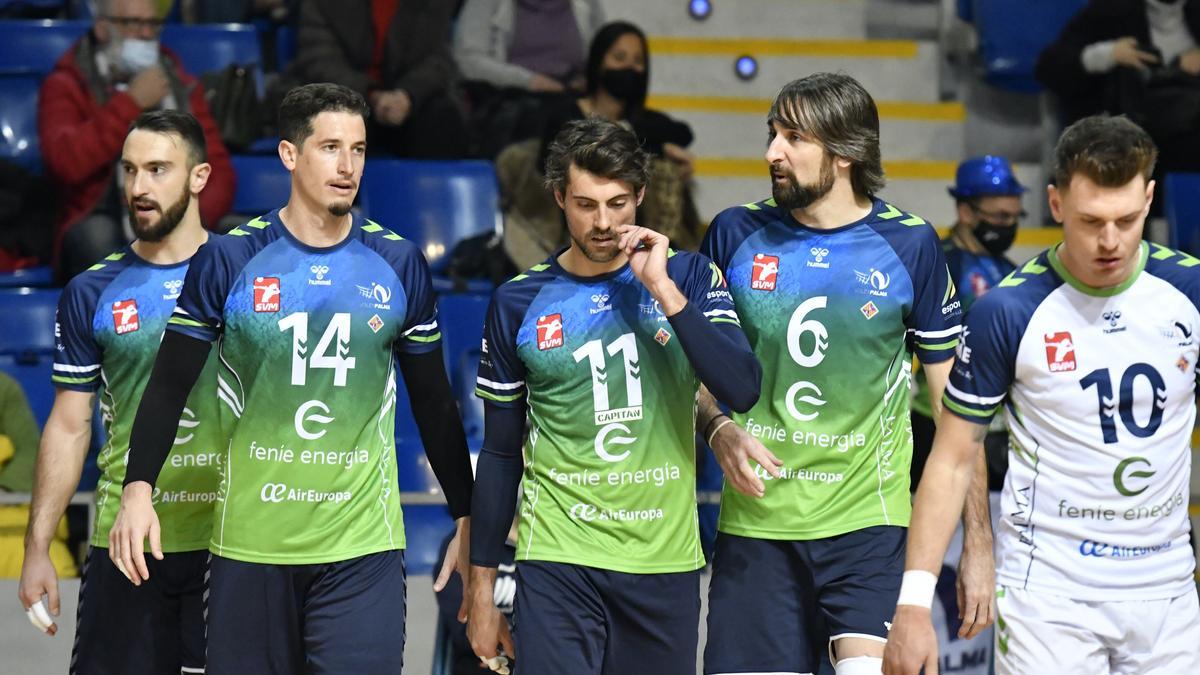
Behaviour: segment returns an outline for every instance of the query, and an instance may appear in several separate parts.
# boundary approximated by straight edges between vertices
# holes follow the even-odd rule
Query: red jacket
[[[41,87],[38,104],[39,142],[44,165],[59,190],[61,209],[55,235],[56,257],[64,234],[70,226],[91,214],[115,179],[113,173],[130,125],[142,111],[132,97],[124,92],[113,92],[107,103],[101,106],[91,92],[85,75],[76,61],[78,41],[60,59]],[[205,101],[204,90],[198,81],[177,65],[176,74],[181,84],[190,90],[189,107],[203,128],[207,144],[208,161],[212,166],[210,177],[200,196],[200,214],[203,223],[211,229],[231,209],[235,190],[235,178],[229,155]]]

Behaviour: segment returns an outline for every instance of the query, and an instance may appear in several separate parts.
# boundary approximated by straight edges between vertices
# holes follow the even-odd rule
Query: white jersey
[[[1188,507],[1191,464],[1190,439],[1194,421],[1200,311],[1200,260],[1167,248],[1142,244],[1141,259],[1129,282],[1103,292],[1085,286],[1071,276],[1051,249],[1028,261],[972,307],[944,399],[946,410],[983,425],[1003,406],[1010,435],[1010,459],[997,538],[999,585],[1093,601],[1174,598],[1192,588],[1195,562],[1188,540]]]

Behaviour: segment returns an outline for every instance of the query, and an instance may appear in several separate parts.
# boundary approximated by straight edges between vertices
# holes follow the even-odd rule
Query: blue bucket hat
[[[957,168],[955,185],[948,188],[950,195],[957,199],[963,200],[986,196],[1017,196],[1028,190],[1017,181],[1008,161],[1004,157],[988,155],[965,160]]]

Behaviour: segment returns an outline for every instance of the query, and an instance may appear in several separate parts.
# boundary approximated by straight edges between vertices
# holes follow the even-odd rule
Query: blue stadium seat
[[[198,77],[206,73],[219,70],[233,64],[255,68],[259,99],[263,97],[263,60],[257,32],[253,26],[248,24],[216,24],[200,25],[168,24],[164,27],[161,37],[162,44],[178,55],[186,70],[191,74]]]
[[[279,72],[284,72],[290,64],[297,52],[297,31],[289,25],[282,25],[277,28],[275,33],[276,47],[276,67]]]
[[[1200,198],[1200,173],[1172,173],[1165,176],[1164,184],[1165,213],[1169,227],[1169,245],[1192,255],[1200,255]]]
[[[54,330],[56,309],[61,290],[54,289],[14,288],[0,291],[0,316],[4,316],[4,328],[0,333],[0,354],[19,356],[27,355],[54,354]]]
[[[38,75],[8,75],[0,74],[0,157],[14,162],[34,172],[39,172],[42,162],[39,149],[37,123],[37,107],[38,93],[42,77]]]
[[[290,175],[277,156],[257,155],[234,155],[231,159],[237,182],[233,208],[234,213],[250,216],[257,216],[283,206],[287,203],[291,190]]]
[[[54,281],[53,269],[48,266],[38,266],[18,270],[11,272],[0,273],[0,289],[7,289],[17,287],[47,287],[53,285]]]
[[[439,325],[442,335],[443,348],[449,368],[448,372],[452,383],[457,382],[457,374],[461,357],[469,352],[479,353],[483,326],[490,301],[490,294],[468,293],[441,293],[438,302],[438,313]],[[475,371],[473,366],[469,368],[472,391]],[[459,396],[465,392],[458,391]]]
[[[56,63],[77,39],[90,30],[90,21],[59,21],[51,20],[29,21],[14,20],[10,21],[0,21],[0,74],[27,74],[41,76],[48,74]]]
[[[993,85],[1010,90],[1032,93],[1042,90],[1033,75],[1037,59],[1042,49],[1056,39],[1069,19],[1085,5],[1088,0],[1058,0],[1052,3],[1041,0],[974,0],[973,20],[978,36],[981,59],[984,66],[986,79]]]
[[[368,160],[361,186],[361,204],[369,218],[418,244],[435,272],[444,268],[455,245],[466,238],[495,231],[500,218],[498,190],[494,170],[490,162],[473,160],[439,161],[389,160]]]
[[[410,504],[402,506],[403,512],[406,544],[405,559],[406,572],[411,581],[412,576],[436,574],[434,569],[443,540],[455,528],[446,505],[414,505]],[[436,616],[427,618],[436,620]]]

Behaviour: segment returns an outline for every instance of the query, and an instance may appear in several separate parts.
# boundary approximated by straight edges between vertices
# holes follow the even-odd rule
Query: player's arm
[[[212,342],[168,329],[164,334],[150,377],[137,411],[131,433],[127,467],[120,509],[109,535],[109,556],[120,571],[137,586],[149,578],[143,551],[144,542],[149,539],[151,551],[156,559],[162,560],[159,523],[151,502],[153,487],[174,443],[180,418],[191,390],[201,374],[211,348]]]
[[[515,512],[523,468],[521,449],[526,415],[526,406],[523,400],[514,405],[499,405],[489,401],[485,402],[485,437],[478,461],[472,504],[471,559],[470,608],[469,612],[468,635],[476,655],[486,661],[498,657],[497,645],[501,645],[506,654],[514,656],[513,645],[504,619],[495,607],[494,590],[498,567],[504,557],[504,546]]]
[[[440,345],[431,351],[418,352],[398,351],[397,357],[411,404],[412,412],[431,468],[441,487],[456,525],[456,534],[450,543],[444,563],[434,584],[435,592],[442,589],[456,568],[464,578],[464,586],[469,585],[466,573],[466,546],[469,542],[472,487],[473,482],[469,452],[459,409],[446,374],[442,350]]]
[[[937,642],[932,630],[931,607],[938,572],[956,526],[956,514],[961,512],[975,474],[976,460],[983,456],[988,426],[947,413],[938,427],[932,449],[916,494],[908,538],[904,579],[885,655],[885,675],[916,675],[923,665],[930,673],[937,665]]]
[[[91,425],[95,393],[59,388],[42,436],[38,452],[30,516],[25,538],[25,549],[19,588],[19,599],[27,612],[46,595],[50,614],[57,617],[60,608],[57,576],[49,554],[49,548],[60,521],[78,485],[91,438]],[[52,621],[42,626],[36,614],[31,614],[34,624],[52,636],[58,628]]]

